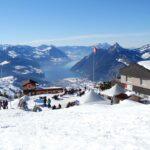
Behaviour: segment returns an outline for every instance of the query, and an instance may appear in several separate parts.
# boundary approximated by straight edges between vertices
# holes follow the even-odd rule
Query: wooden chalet
[[[28,80],[24,82],[23,83],[23,93],[26,95],[33,95],[48,94],[58,94],[63,92],[64,90],[63,88],[59,87],[40,87],[36,85],[38,85],[36,81],[32,80]]]

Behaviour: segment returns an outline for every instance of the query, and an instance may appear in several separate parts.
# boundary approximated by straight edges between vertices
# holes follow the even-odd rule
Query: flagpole
[[[96,51],[94,49],[93,54],[93,83],[95,80],[95,72],[94,74],[95,68],[95,53]]]
[[[93,84],[95,79],[94,78],[94,74],[95,76],[94,71],[95,70],[94,65],[95,61],[94,60],[94,56],[95,54],[93,52]]]

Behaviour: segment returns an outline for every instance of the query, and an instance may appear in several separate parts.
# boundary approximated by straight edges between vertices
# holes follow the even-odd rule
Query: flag
[[[96,54],[97,50],[97,48],[95,46],[93,49],[93,53]]]

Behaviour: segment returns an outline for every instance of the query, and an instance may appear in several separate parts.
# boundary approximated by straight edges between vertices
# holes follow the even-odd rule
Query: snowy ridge
[[[142,52],[146,50],[150,50],[150,44],[146,44],[148,45],[145,45],[138,49]]]

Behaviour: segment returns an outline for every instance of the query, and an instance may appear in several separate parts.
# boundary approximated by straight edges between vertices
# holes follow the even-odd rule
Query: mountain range
[[[21,84],[23,80],[29,79],[30,78],[35,80],[41,83],[48,83],[45,77],[45,73],[42,67],[43,64],[47,65],[56,64],[63,65],[69,62],[73,61],[78,62],[70,70],[90,79],[92,79],[93,61],[93,55],[92,51],[94,47],[97,47],[97,52],[94,56],[95,63],[94,66],[95,80],[106,80],[114,78],[118,75],[118,70],[122,67],[129,64],[131,62],[137,62],[143,60],[150,59],[150,44],[141,47],[136,49],[129,49],[121,47],[118,43],[111,45],[107,43],[100,44],[95,45],[91,46],[65,46],[57,47],[53,45],[42,45],[34,47],[35,46],[21,45],[0,45],[0,61],[1,77],[10,76],[14,76],[17,80],[14,81],[18,83],[16,84]]]
[[[68,56],[62,51],[54,46],[43,45],[36,47],[29,46],[25,45],[14,45],[16,46],[8,45],[0,45],[0,59],[1,77],[10,76],[10,75],[15,77],[16,78],[17,78],[16,82],[19,84],[21,84],[23,80],[29,79],[30,78],[37,81],[41,83],[47,83],[47,81],[45,79],[45,75],[42,69],[41,68],[41,62],[59,63],[63,63],[68,61],[70,60]]]
[[[93,73],[95,81],[106,81],[114,79],[119,75],[119,69],[129,64],[130,63],[135,63],[139,61],[150,59],[150,45],[146,45],[141,47],[142,48],[134,49],[129,49],[121,47],[118,43],[114,43],[116,44],[105,47],[97,46],[97,50],[96,54],[92,53],[89,55],[80,60],[79,62],[72,67],[72,71],[76,72],[82,75],[83,76],[88,78],[92,80],[93,78]],[[93,71],[93,64],[94,66],[94,74]]]

